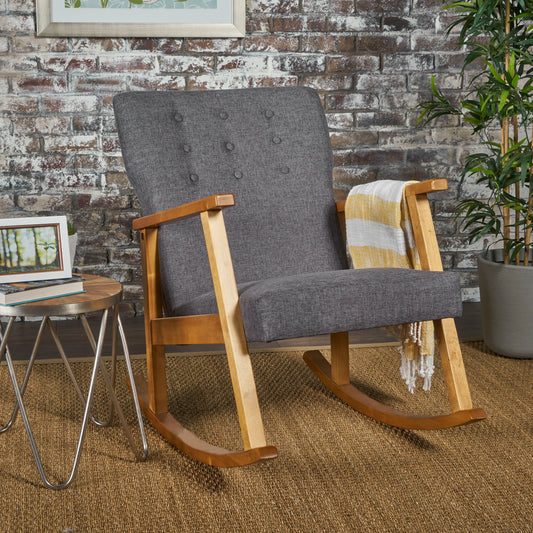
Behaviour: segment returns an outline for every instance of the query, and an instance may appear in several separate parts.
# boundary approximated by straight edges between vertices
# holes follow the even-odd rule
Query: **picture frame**
[[[0,283],[7,283],[68,278],[72,276],[67,223],[67,216],[45,216],[41,217],[0,218]]]
[[[245,0],[36,0],[37,37],[212,37],[243,37],[245,33]]]

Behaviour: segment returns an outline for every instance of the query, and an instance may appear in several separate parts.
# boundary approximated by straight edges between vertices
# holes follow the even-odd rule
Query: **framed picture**
[[[245,0],[36,0],[37,18],[37,36],[114,37],[243,37],[245,33]]]
[[[70,258],[67,224],[66,216],[51,216],[49,217],[37,217],[0,219],[0,283],[9,283],[27,281],[69,278],[72,272]]]

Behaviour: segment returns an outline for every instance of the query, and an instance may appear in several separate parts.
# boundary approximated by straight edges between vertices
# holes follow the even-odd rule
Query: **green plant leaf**
[[[508,95],[509,97],[509,91],[505,90],[507,91],[502,91],[500,98],[498,110],[501,111],[504,107],[507,101]]]

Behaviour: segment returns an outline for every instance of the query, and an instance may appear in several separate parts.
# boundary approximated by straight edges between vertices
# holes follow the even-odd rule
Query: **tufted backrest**
[[[138,196],[144,215],[219,193],[234,193],[237,205],[224,210],[224,214],[237,282],[239,283],[301,273],[345,269],[346,261],[334,203],[332,179],[332,156],[327,126],[320,100],[315,91],[305,88],[266,88],[216,91],[171,91],[122,93],[113,99],[123,157],[128,176]],[[166,303],[169,310],[203,293],[213,289],[199,216],[163,226],[160,232],[159,248]]]

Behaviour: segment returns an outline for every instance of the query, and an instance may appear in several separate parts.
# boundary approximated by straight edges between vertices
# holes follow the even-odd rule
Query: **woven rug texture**
[[[40,479],[20,415],[11,429],[0,435],[0,532],[287,532],[533,532],[533,361],[504,358],[489,353],[480,342],[463,344],[464,359],[475,407],[485,408],[489,419],[467,426],[437,431],[408,431],[384,426],[352,410],[326,390],[305,365],[299,352],[252,354],[252,359],[268,443],[278,447],[278,459],[237,469],[218,469],[195,462],[174,449],[146,422],[150,456],[146,462],[135,462],[116,417],[109,428],[89,427],[78,473],[71,487],[59,492],[45,488]],[[225,356],[203,355],[199,356],[169,356],[167,364],[170,410],[180,422],[212,443],[240,450],[240,435]],[[83,410],[62,363],[36,364],[24,399],[47,472],[55,482],[67,478],[78,437]],[[399,375],[399,356],[394,346],[351,349],[352,382],[380,401],[413,412],[438,414],[449,411],[440,365],[436,370],[432,391],[409,394]],[[14,396],[5,363],[0,368],[0,423],[5,424],[10,417]],[[135,422],[133,402],[125,383],[125,364],[119,361],[118,376],[119,397],[133,428]],[[71,363],[85,391],[92,366],[90,362]],[[103,417],[108,403],[100,383],[94,412]],[[143,360],[134,361],[136,372],[145,373]],[[20,380],[25,366],[17,365]]]

